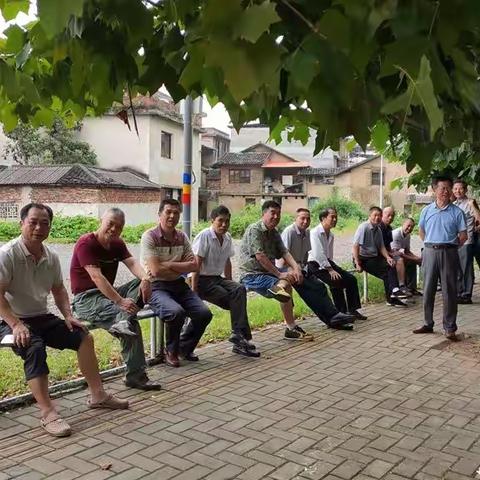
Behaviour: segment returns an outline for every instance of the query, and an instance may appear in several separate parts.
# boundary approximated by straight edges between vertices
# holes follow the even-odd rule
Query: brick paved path
[[[51,439],[39,429],[34,406],[0,415],[0,480],[9,478],[34,479],[182,479],[312,479],[417,479],[472,479],[480,463],[480,370],[477,360],[432,348],[444,340],[441,335],[415,336],[409,332],[420,320],[420,305],[405,311],[380,305],[367,307],[370,321],[360,323],[355,333],[328,331],[311,318],[303,323],[318,335],[316,341],[308,344],[291,344],[281,339],[281,327],[270,328],[254,336],[264,355],[260,361],[232,356],[226,343],[201,349],[201,363],[174,370],[162,366],[151,369],[151,377],[161,379],[166,389],[153,395],[124,389],[119,379],[109,382],[107,387],[132,400],[132,411],[112,412],[88,411],[85,407],[86,391],[70,393],[57,401],[74,428],[74,435],[66,439]],[[461,330],[479,334],[478,305],[461,307]]]

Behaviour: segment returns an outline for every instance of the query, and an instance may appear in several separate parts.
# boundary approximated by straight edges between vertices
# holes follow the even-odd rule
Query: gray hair
[[[125,213],[119,208],[115,207],[111,207],[104,212],[102,216],[102,219],[109,215],[121,217],[125,222]]]

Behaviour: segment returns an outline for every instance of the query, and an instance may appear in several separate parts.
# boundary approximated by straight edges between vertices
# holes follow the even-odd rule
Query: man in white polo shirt
[[[246,288],[239,283],[232,281],[232,266],[230,258],[235,255],[231,236],[228,232],[230,221],[230,211],[224,206],[219,206],[211,211],[211,227],[205,229],[198,234],[193,241],[192,248],[200,271],[192,273],[192,290],[198,293],[202,299],[230,311],[232,331],[229,341],[233,344],[233,352],[242,355],[252,357],[259,357],[260,353],[256,351],[255,345],[251,342],[252,336],[248,320],[247,307]]]
[[[89,386],[91,395],[89,402],[89,408],[128,409],[128,401],[115,398],[103,389],[92,337],[72,314],[68,294],[64,286],[58,255],[42,243],[49,235],[53,215],[52,210],[44,204],[31,203],[21,208],[21,236],[9,242],[0,249],[0,339],[13,334],[12,350],[23,359],[25,377],[41,411],[41,426],[51,435],[61,437],[71,435],[71,429],[67,422],[61,418],[49,396],[46,346],[62,350],[69,349],[77,351],[79,366]],[[47,299],[50,291],[64,320],[48,312]]]

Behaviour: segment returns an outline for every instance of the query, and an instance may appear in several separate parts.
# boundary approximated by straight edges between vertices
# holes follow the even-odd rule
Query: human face
[[[101,236],[110,240],[119,238],[123,230],[124,226],[124,218],[122,215],[107,213],[102,218],[101,224],[99,230]]]
[[[272,230],[277,227],[280,221],[281,217],[281,210],[278,208],[274,208],[272,207],[265,211],[262,216],[262,220],[267,229]]]
[[[369,220],[372,225],[379,225],[381,222],[382,218],[382,214],[381,212],[377,210],[373,210],[370,214],[369,216]]]
[[[465,198],[467,192],[467,188],[464,187],[462,183],[455,183],[453,186],[453,194],[456,200],[457,199],[461,199]]]
[[[168,231],[173,231],[177,225],[179,221],[180,217],[180,210],[179,206],[166,204],[163,209],[159,214],[159,223],[162,229]]]
[[[382,214],[382,221],[385,225],[389,225],[393,222],[395,215],[395,211],[390,207],[385,207]]]
[[[446,181],[439,181],[434,188],[434,192],[438,203],[445,204],[449,203],[452,195],[452,186],[450,182]]]
[[[322,223],[323,227],[328,229],[329,230],[335,228],[337,223],[338,215],[337,217],[337,212],[333,210],[329,210],[327,217],[325,217],[322,221]]]
[[[37,208],[30,208],[30,209],[26,218],[20,222],[22,235],[25,240],[30,243],[41,243],[48,237],[51,227],[50,219],[46,210]]]
[[[406,220],[403,225],[403,231],[405,235],[408,235],[412,233],[414,226],[414,222],[411,220]]]
[[[213,219],[212,222],[212,227],[214,231],[217,235],[224,235],[228,231],[230,223],[230,216],[228,215],[220,215]]]
[[[309,212],[302,211],[297,214],[295,221],[295,223],[297,227],[300,231],[305,231],[310,225],[311,220]]]

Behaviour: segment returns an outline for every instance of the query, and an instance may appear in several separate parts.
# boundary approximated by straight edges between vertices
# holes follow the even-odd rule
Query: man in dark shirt
[[[120,236],[124,226],[125,220],[123,211],[117,208],[111,208],[104,213],[99,229],[95,232],[83,235],[75,245],[70,268],[71,286],[74,297],[72,305],[77,316],[85,319],[99,327],[107,330],[113,335],[119,337],[122,348],[122,354],[126,364],[126,372],[125,383],[128,387],[146,390],[159,390],[161,385],[152,382],[147,378],[145,356],[141,329],[136,318],[137,313],[149,299],[151,294],[150,280],[138,261],[133,258]],[[119,262],[123,262],[136,278],[117,288],[113,288],[118,268]]]

